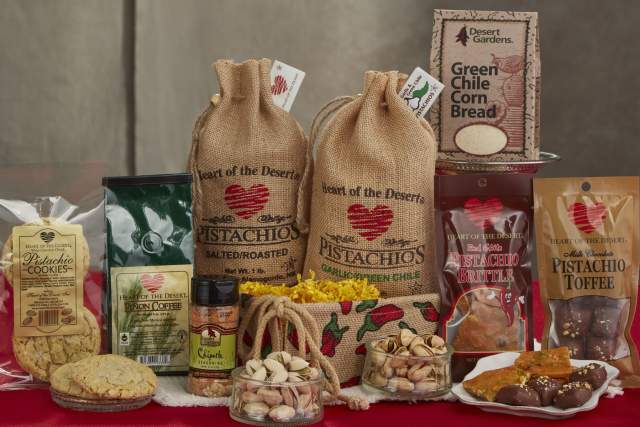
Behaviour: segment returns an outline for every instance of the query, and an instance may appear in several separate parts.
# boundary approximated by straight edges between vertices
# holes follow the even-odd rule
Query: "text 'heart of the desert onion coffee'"
[[[293,283],[302,268],[306,243],[296,224],[298,191],[305,166],[306,140],[300,126],[290,114],[274,104],[270,78],[272,61],[265,59],[235,64],[228,61],[218,61],[215,65],[221,92],[220,100],[206,110],[196,124],[190,160],[190,165],[194,178],[193,197],[196,240],[195,265],[197,275],[222,274],[236,276],[242,281],[256,281],[282,283]]]
[[[433,133],[427,122],[416,114],[398,94],[398,72],[366,72],[363,94],[342,106],[320,134],[313,180],[309,242],[304,271],[313,270],[323,277],[334,279],[365,278],[376,285],[384,297],[421,294],[437,290],[433,278],[433,245],[427,244],[432,236],[433,181],[436,146]]]

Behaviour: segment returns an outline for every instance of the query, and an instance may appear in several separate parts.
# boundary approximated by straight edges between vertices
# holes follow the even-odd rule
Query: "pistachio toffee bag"
[[[249,60],[239,65],[223,59],[215,63],[220,89],[220,98],[215,98],[197,121],[194,130],[189,164],[193,177],[193,211],[195,242],[195,274],[227,274],[236,276],[243,280],[293,283],[302,267],[306,242],[296,224],[298,188],[306,165],[306,140],[302,129],[293,117],[273,103],[270,82],[271,60]]]
[[[534,180],[536,233],[539,277],[542,301],[546,314],[542,348],[569,347],[573,359],[605,360],[619,369],[623,387],[640,387],[640,363],[637,350],[630,333],[637,304],[640,258],[640,177],[600,177],[596,178],[559,178]]]
[[[398,72],[371,72],[365,74],[363,95],[353,98],[341,98],[329,113],[333,117],[324,119],[326,125],[318,134],[317,153],[313,177],[309,240],[304,271],[314,270],[320,278],[342,279],[347,278],[366,278],[379,287],[383,297],[423,294],[437,289],[433,277],[432,231],[433,181],[436,153],[436,145],[433,132],[425,120],[417,117],[397,92],[399,87]]]
[[[438,267],[441,271],[440,280],[442,305],[441,336],[454,347],[452,374],[454,382],[461,381],[468,372],[474,368],[479,358],[499,352],[533,350],[532,294],[531,283],[532,216],[531,207],[531,175],[527,174],[470,174],[455,176],[436,176],[436,234]]]

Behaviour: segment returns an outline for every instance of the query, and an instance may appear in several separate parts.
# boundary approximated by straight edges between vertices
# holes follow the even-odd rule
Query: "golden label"
[[[59,225],[26,225],[14,227],[12,231],[13,245],[12,269],[14,296],[14,335],[19,336],[35,336],[81,334],[82,328],[78,321],[79,310],[83,307],[83,286],[86,270],[84,261],[86,257],[82,225],[61,224]]]
[[[111,305],[113,309],[112,322],[112,352],[132,359],[149,366],[157,372],[187,372],[189,364],[189,304],[192,264],[179,265],[117,267],[111,268]]]

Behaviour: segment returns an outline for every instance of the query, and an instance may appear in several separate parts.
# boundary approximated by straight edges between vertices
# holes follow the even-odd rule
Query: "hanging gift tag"
[[[277,60],[273,62],[271,70],[271,92],[273,96],[273,103],[286,111],[290,111],[292,105],[294,101],[300,86],[305,76],[304,72]]]
[[[426,113],[431,107],[445,86],[420,67],[416,67],[411,74],[400,91],[399,94],[407,103],[410,108],[420,117],[424,117]]]

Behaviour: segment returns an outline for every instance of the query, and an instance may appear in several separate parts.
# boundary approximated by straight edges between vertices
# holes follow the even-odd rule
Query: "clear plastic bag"
[[[16,281],[13,272],[15,249],[12,243],[12,234],[18,226],[29,224],[49,227],[55,230],[58,224],[76,224],[81,226],[82,234],[87,244],[81,242],[82,254],[84,278],[79,280],[83,285],[83,305],[95,318],[95,322],[83,323],[80,318],[86,319],[89,315],[76,300],[74,315],[61,311],[63,318],[56,321],[63,323],[76,323],[90,326],[92,339],[91,344],[86,346],[91,353],[102,352],[106,349],[105,326],[106,312],[103,267],[105,247],[104,212],[102,192],[98,174],[102,174],[102,169],[89,166],[44,167],[39,174],[37,167],[18,167],[0,170],[4,195],[8,195],[13,199],[0,199],[0,244],[3,250],[0,259],[0,390],[11,390],[45,386],[47,382],[37,379],[42,376],[34,373],[34,369],[41,369],[48,373],[62,363],[87,354],[81,351],[77,353],[62,339],[56,337],[55,344],[48,339],[39,341],[36,351],[27,346],[17,358],[14,342],[14,299],[16,292],[12,282]],[[25,196],[25,192],[38,188],[45,191],[56,185],[63,189],[64,197],[60,195],[46,196],[39,195]],[[20,267],[16,267],[20,274],[25,275]],[[44,242],[48,236],[44,235],[41,238]],[[37,185],[38,180],[43,184]]]

